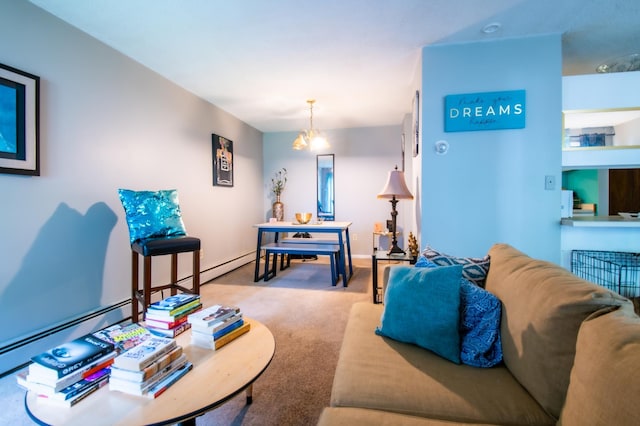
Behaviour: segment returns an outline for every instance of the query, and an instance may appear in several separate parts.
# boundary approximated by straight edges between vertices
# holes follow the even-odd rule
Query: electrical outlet
[[[205,250],[201,249],[199,255],[200,259],[203,259],[204,257],[204,251]]]
[[[551,175],[546,175],[545,178],[545,190],[554,190],[555,188],[555,176]]]
[[[353,241],[357,241],[358,239],[358,234],[353,234],[351,237],[351,238]]]

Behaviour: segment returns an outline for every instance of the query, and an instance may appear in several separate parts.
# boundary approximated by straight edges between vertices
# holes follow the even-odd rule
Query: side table
[[[384,250],[374,250],[372,256],[372,275],[373,303],[375,304],[382,303],[383,299],[382,288],[378,286],[378,262],[385,261],[390,264],[400,262],[404,262],[415,263],[415,258],[409,254],[390,254]]]

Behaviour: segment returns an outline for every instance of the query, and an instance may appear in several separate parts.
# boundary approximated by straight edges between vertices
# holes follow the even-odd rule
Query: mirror
[[[317,219],[331,221],[335,220],[335,212],[334,169],[334,154],[327,154],[323,155],[317,155]]]
[[[628,148],[640,146],[640,109],[634,108],[626,108],[624,109],[617,109],[578,111],[565,111],[563,115],[563,124],[564,130],[562,150],[587,149]]]

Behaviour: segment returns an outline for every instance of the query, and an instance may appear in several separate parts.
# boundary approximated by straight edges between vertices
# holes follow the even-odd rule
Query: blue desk
[[[260,274],[261,268],[260,269],[261,248],[263,244],[263,233],[274,233],[275,242],[278,242],[279,234],[285,232],[332,233],[337,235],[337,243],[341,248],[339,256],[339,269],[341,273],[343,281],[345,287],[353,274],[349,234],[349,227],[352,222],[330,222],[326,221],[318,224],[300,224],[289,222],[269,222],[253,225],[258,231],[257,235],[256,258],[254,277],[254,283],[264,278],[264,274]]]

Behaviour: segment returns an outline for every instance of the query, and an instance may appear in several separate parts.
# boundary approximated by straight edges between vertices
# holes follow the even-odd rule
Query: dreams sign
[[[487,130],[508,129],[517,129],[525,127],[525,109],[526,93],[524,90],[493,92],[453,95],[445,96],[445,132],[451,132]]]

